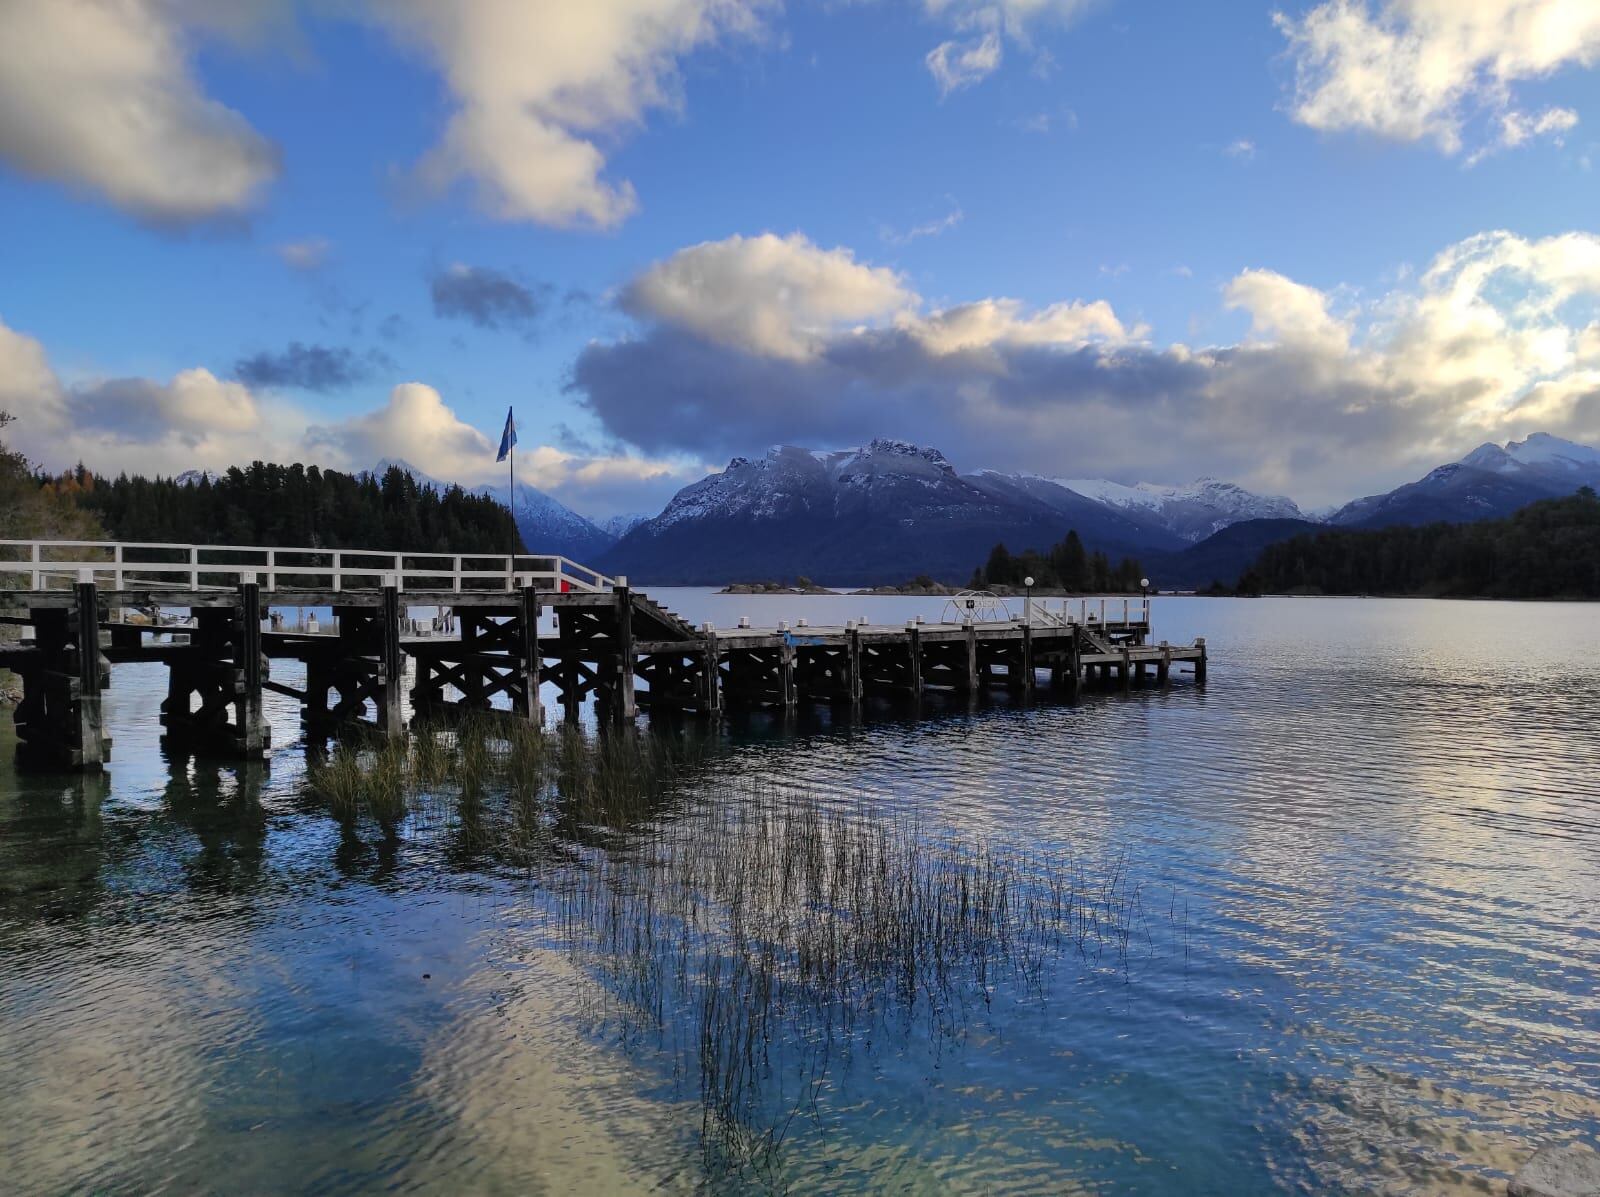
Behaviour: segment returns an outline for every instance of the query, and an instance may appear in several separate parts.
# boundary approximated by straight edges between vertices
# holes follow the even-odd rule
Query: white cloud
[[[1390,0],[1374,10],[1366,0],[1327,0],[1297,19],[1280,13],[1273,19],[1287,38],[1297,74],[1291,112],[1295,119],[1317,130],[1364,130],[1399,141],[1433,140],[1446,154],[1462,149],[1467,121],[1482,113],[1491,117],[1485,140],[1489,146],[1521,144],[1533,136],[1558,134],[1572,127],[1577,114],[1555,108],[1531,117],[1513,107],[1514,85],[1574,65],[1589,67],[1600,53],[1600,7],[1591,0]]]
[[[1352,334],[1349,326],[1329,313],[1327,296],[1317,289],[1294,281],[1274,271],[1254,269],[1242,272],[1229,283],[1224,293],[1227,307],[1248,311],[1252,321],[1252,336],[1257,342],[1297,345],[1338,353],[1347,350]]]
[[[1000,64],[1002,56],[1001,42],[998,33],[990,32],[979,38],[963,42],[952,40],[941,43],[926,55],[925,64],[937,83],[942,95],[948,95],[953,91],[975,84],[994,72]]]
[[[1148,331],[1141,326],[1129,331],[1106,301],[1057,303],[1029,315],[1019,301],[1012,299],[987,299],[934,312],[928,316],[903,316],[896,324],[937,355],[1020,346],[1053,346],[1060,349],[1077,349],[1097,342],[1119,343],[1143,337]]]
[[[1239,160],[1248,162],[1254,158],[1256,151],[1255,143],[1248,139],[1240,138],[1226,145],[1223,151],[1225,155]]]
[[[707,457],[776,442],[838,445],[889,434],[941,446],[963,465],[1183,478],[1202,470],[1321,503],[1389,487],[1484,441],[1547,431],[1600,443],[1600,236],[1578,232],[1538,240],[1493,231],[1444,248],[1419,276],[1398,278],[1389,292],[1363,304],[1346,288],[1321,289],[1262,268],[1242,271],[1223,288],[1223,303],[1250,316],[1249,333],[1240,344],[1151,346],[1145,327],[1128,327],[1104,299],[1028,308],[1015,300],[987,299],[928,312],[914,295],[899,309],[846,327],[765,328],[759,344],[745,340],[730,354],[711,328],[657,318],[641,307],[638,333],[618,342],[590,344],[574,365],[574,388],[611,433],[654,454],[676,451]],[[717,311],[727,298],[703,292],[695,298],[706,310]]]
[[[127,432],[136,437],[150,429],[162,429],[188,437],[250,432],[258,427],[262,418],[254,396],[243,383],[219,379],[205,368],[193,368],[180,371],[166,384],[143,378],[119,378],[75,385],[70,389],[68,406],[75,423],[89,427]]]
[[[421,163],[422,178],[440,188],[462,178],[473,182],[484,210],[499,218],[565,226],[614,227],[639,206],[631,183],[602,178],[607,163],[600,142],[642,122],[649,110],[677,105],[677,64],[686,54],[730,36],[756,34],[768,3],[763,0],[614,0],[608,3],[573,3],[568,0],[483,0],[449,3],[432,0],[371,0],[372,16],[436,62],[458,104],[440,142]]]
[[[14,0],[0,5],[0,156],[24,174],[59,182],[102,197],[123,210],[156,222],[189,223],[246,210],[279,169],[276,150],[237,113],[204,94],[190,68],[188,47],[175,6],[154,0]]]
[[[494,460],[496,447],[482,431],[460,420],[434,387],[418,382],[396,384],[384,406],[336,424],[312,426],[305,437],[323,459],[340,462],[351,468],[369,468],[381,458],[402,459],[431,476],[452,480],[480,477]]]
[[[925,56],[925,64],[944,95],[979,82],[999,68],[1004,54],[1004,41],[1009,39],[1022,49],[1033,51],[1036,65],[1047,68],[1051,60],[1047,52],[1033,49],[1032,33],[1038,25],[1050,22],[1064,25],[1094,5],[1097,0],[924,0],[924,10],[930,17],[945,23],[964,36],[940,43]],[[1034,131],[1047,131],[1048,116],[1043,127]]]
[[[763,354],[799,358],[810,355],[829,334],[852,322],[888,315],[907,307],[915,298],[893,270],[859,264],[848,249],[821,250],[800,234],[781,237],[769,233],[751,237],[736,236],[683,249],[649,268],[625,288],[620,299],[627,310],[691,331],[710,341]]]
[[[905,245],[921,238],[936,237],[958,226],[964,218],[964,213],[960,207],[952,202],[951,208],[945,215],[920,223],[902,231],[885,226],[880,228],[880,238],[891,245]]]
[[[46,433],[57,431],[64,427],[66,414],[66,396],[41,343],[34,338],[13,330],[0,321],[0,409],[25,420],[24,427]]]

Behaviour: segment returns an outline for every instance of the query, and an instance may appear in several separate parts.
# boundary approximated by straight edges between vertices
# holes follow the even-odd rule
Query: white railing
[[[1129,624],[1150,624],[1150,598],[1146,596],[1139,599],[1124,598],[1116,599],[1101,598],[1097,600],[1079,599],[1074,611],[1071,600],[1061,599],[1056,609],[1051,610],[1048,599],[1033,599],[1028,603],[1024,620],[1036,626],[1066,627],[1074,623],[1103,625],[1107,622]]]
[[[405,591],[511,591],[527,585],[546,591],[601,592],[623,583],[560,555],[395,553],[362,550],[78,541],[0,541],[0,589],[54,589],[88,579],[111,590],[146,589],[195,590],[234,588],[243,582],[256,582],[269,592],[368,590],[394,585]]]
[[[1065,627],[1075,623],[1104,625],[1107,621],[1125,623],[1150,623],[1150,599],[1108,598],[1078,600],[1076,611],[1072,610],[1071,600],[1061,599],[1055,611],[1050,609],[1048,599],[1016,596],[1003,597],[989,591],[962,591],[947,600],[940,619],[945,622],[1001,623],[1008,622],[1028,623],[1034,626]],[[1013,605],[1020,607],[1022,615],[1014,614]]]

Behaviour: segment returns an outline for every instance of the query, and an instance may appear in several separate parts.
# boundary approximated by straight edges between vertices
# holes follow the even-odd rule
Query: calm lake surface
[[[334,818],[306,784],[307,756],[293,702],[269,695],[277,746],[264,769],[167,758],[158,745],[161,666],[117,666],[108,702],[115,757],[103,780],[13,773],[9,717],[0,738],[0,1190],[23,1193],[748,1191],[942,1193],[1495,1193],[1539,1142],[1600,1134],[1600,606],[1401,601],[1160,599],[1153,609],[1157,638],[1209,638],[1210,685],[1087,695],[1079,705],[926,700],[919,720],[889,708],[738,720],[697,752],[668,800],[628,826],[595,827],[553,811],[550,863],[496,859],[446,818],[380,827]],[[936,986],[888,984],[840,1027],[781,1010],[756,1036],[740,1108],[768,1150],[750,1165],[707,1148],[701,1027],[672,984],[644,999],[599,926],[583,929],[559,878],[626,858],[663,824],[692,832],[731,786],[747,801],[791,800],[1029,859],[1069,862],[1095,926],[1025,954],[1005,947]],[[664,589],[656,597],[696,622],[937,618],[942,599],[730,596]]]

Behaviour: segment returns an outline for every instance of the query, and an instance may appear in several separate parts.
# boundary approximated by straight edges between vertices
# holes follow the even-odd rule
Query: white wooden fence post
[[[336,550],[333,554],[332,583],[332,590],[336,592],[341,591],[341,586],[342,554]]]
[[[190,569],[189,573],[190,583],[189,589],[198,591],[198,557],[199,553],[198,546],[189,546],[189,561]]]

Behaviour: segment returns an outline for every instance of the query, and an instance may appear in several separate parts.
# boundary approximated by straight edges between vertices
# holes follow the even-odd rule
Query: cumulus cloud
[[[69,392],[69,409],[74,421],[88,427],[137,436],[148,430],[163,430],[197,438],[214,433],[235,433],[255,430],[261,419],[255,398],[243,383],[220,379],[202,367],[183,370],[166,383],[142,378],[119,378],[75,385]]]
[[[52,0],[38,4],[22,1],[0,4],[0,156],[23,174],[59,182],[100,197],[130,213],[153,222],[183,224],[241,212],[278,172],[278,153],[241,115],[204,94],[190,67],[188,41],[179,23],[179,6],[152,0]]]
[[[418,382],[406,382],[393,387],[385,406],[336,424],[312,426],[307,432],[308,442],[334,459],[368,466],[382,458],[402,459],[433,476],[451,480],[480,474],[495,456],[495,446],[482,431],[462,421],[434,387]]]
[[[66,382],[56,373],[41,342],[0,322],[0,409],[18,417],[4,438],[50,471],[82,461],[95,471],[175,474],[194,467],[219,470],[257,460],[307,463],[348,471],[368,469],[383,457],[403,459],[432,477],[469,486],[503,482],[503,467],[494,464],[496,442],[457,414],[434,387],[415,381],[395,386],[382,406],[339,420],[315,419],[301,408],[199,368],[180,371],[166,382],[139,377],[95,378]],[[592,517],[659,508],[674,491],[705,474],[706,466],[693,456],[676,454],[664,459],[647,459],[615,445],[581,452],[530,443],[518,448],[518,476]]]
[[[437,187],[470,180],[484,209],[496,218],[563,226],[615,227],[638,207],[632,184],[603,178],[607,160],[600,144],[641,123],[649,111],[678,104],[678,63],[685,55],[728,37],[757,33],[766,4],[761,0],[619,0],[601,5],[563,0],[482,0],[476,3],[437,3],[432,0],[375,0],[368,9],[377,20],[437,64],[457,104],[442,138],[420,164],[421,178]]]
[[[1520,82],[1547,76],[1567,66],[1591,66],[1600,52],[1600,7],[1587,0],[1390,0],[1375,8],[1365,0],[1327,0],[1298,18],[1277,14],[1274,20],[1287,39],[1296,77],[1290,111],[1296,121],[1320,130],[1363,130],[1399,141],[1431,140],[1449,155],[1462,150],[1469,120],[1486,116],[1483,150],[1566,132],[1577,120],[1576,114],[1561,108],[1532,113],[1516,110],[1514,88]]]
[[[402,459],[431,477],[470,486],[503,482],[503,468],[494,463],[496,444],[480,430],[462,420],[435,388],[417,381],[394,386],[384,406],[340,422],[313,426],[304,435],[308,455],[347,469],[369,468],[381,458]],[[580,454],[545,445],[519,447],[517,462],[519,480],[547,492],[587,515],[601,516],[661,504],[673,492],[705,471],[697,461],[654,461],[629,454]]]
[[[1225,288],[1224,295],[1228,307],[1245,311],[1251,316],[1253,337],[1259,343],[1279,343],[1342,352],[1348,348],[1351,336],[1350,327],[1330,314],[1327,295],[1315,288],[1299,283],[1271,270],[1251,269],[1238,274]]]
[[[80,459],[101,472],[132,470],[172,474],[197,465],[218,468],[259,458],[292,459],[296,418],[293,408],[263,403],[241,382],[220,378],[204,368],[183,369],[166,381],[137,377],[88,377],[67,381],[60,378],[39,341],[0,322],[0,407],[18,417],[7,438],[48,469],[61,469]]]
[[[369,365],[347,348],[304,344],[295,340],[280,352],[263,351],[236,362],[234,372],[240,380],[254,387],[288,387],[320,392],[339,390],[353,385],[369,375]]]
[[[1360,304],[1269,270],[1245,269],[1224,287],[1221,302],[1249,317],[1249,333],[1239,344],[1154,346],[1143,326],[1127,324],[1104,300],[1078,300],[1032,309],[1013,299],[985,299],[933,311],[909,292],[851,324],[797,320],[786,335],[780,322],[793,314],[780,303],[765,311],[759,335],[734,335],[684,309],[721,312],[742,289],[740,273],[701,275],[698,288],[661,312],[634,304],[639,326],[631,336],[587,346],[574,365],[572,386],[612,434],[653,454],[724,455],[780,441],[831,447],[889,434],[940,446],[965,464],[1060,474],[1177,479],[1208,471],[1320,503],[1391,485],[1479,443],[1543,429],[1587,441],[1600,436],[1600,237],[1585,232],[1535,240],[1495,231],[1449,246],[1417,277]],[[870,271],[852,256],[803,243],[797,279],[809,278],[822,255]],[[782,269],[763,276],[764,293],[786,294]]]
[[[545,306],[543,299],[529,288],[507,275],[488,267],[474,267],[457,263],[433,275],[430,281],[430,292],[435,314],[441,317],[464,319],[483,329],[519,329],[526,335],[532,333]]]
[[[702,243],[680,251],[647,269],[621,291],[620,306],[633,314],[680,328],[723,345],[783,357],[807,357],[828,335],[853,322],[889,315],[906,307],[915,299],[895,271],[859,264],[848,249],[821,250],[800,234],[781,237],[768,233],[753,237],[734,236],[722,241]]]

